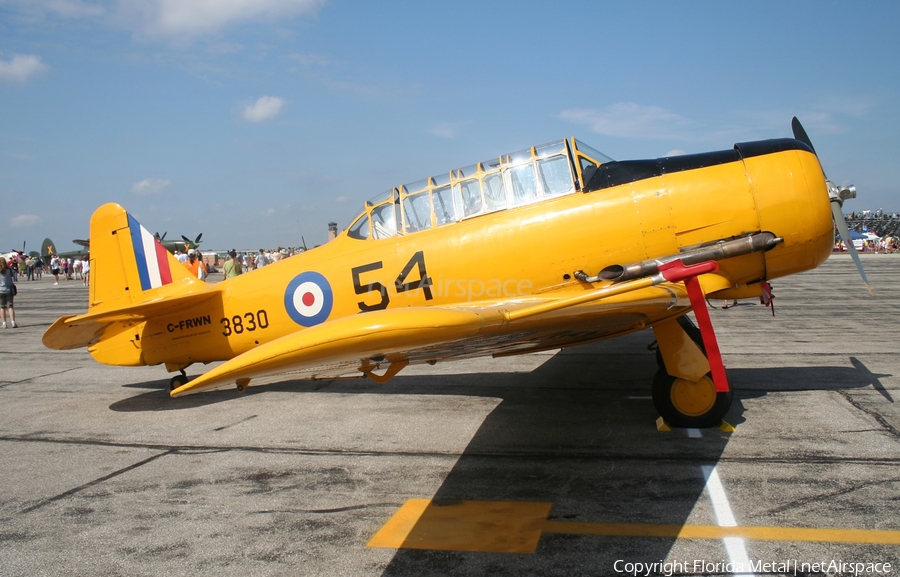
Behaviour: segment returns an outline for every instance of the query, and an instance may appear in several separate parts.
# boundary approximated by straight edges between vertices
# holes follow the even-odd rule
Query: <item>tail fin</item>
[[[43,259],[46,266],[49,266],[49,259],[47,258],[56,252],[55,246],[52,240],[48,238],[45,238],[42,244],[41,252],[40,254]]]
[[[97,209],[92,216],[90,226],[90,250],[91,274],[89,308],[116,309],[142,304],[160,297],[167,292],[167,286],[175,284],[182,287],[196,283],[198,289],[205,284],[198,279],[159,243],[155,238],[118,204],[108,203]]]

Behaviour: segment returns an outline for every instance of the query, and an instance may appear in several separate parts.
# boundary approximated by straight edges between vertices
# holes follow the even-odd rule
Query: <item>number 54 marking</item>
[[[406,291],[421,289],[427,301],[433,298],[431,289],[432,281],[427,273],[423,251],[419,251],[414,254],[395,280],[394,287],[398,294]],[[377,281],[364,284],[360,275],[380,269],[384,266],[381,260],[352,268],[351,271],[355,294],[360,295],[372,292],[380,294],[380,301],[373,304],[368,304],[364,301],[357,302],[361,312],[366,312],[385,309],[389,304],[390,300],[386,286]],[[407,281],[415,266],[419,280]]]

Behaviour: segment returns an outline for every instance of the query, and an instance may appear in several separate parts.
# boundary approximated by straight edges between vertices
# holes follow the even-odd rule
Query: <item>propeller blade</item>
[[[164,241],[165,237],[166,239],[167,232],[166,230],[160,238],[160,242]]]
[[[874,292],[870,285],[859,257],[852,242],[841,207],[840,202],[833,200],[831,205],[834,221],[843,242],[854,261],[870,295],[874,296]]]
[[[842,191],[826,178],[826,184],[831,206],[834,223],[857,268],[870,295],[874,296],[874,292],[870,285],[859,257],[852,243],[842,211],[842,206],[844,198],[856,198],[855,187],[847,187]],[[797,117],[793,117],[791,124],[793,134],[795,139],[806,144],[812,151],[818,157],[811,140]],[[845,197],[844,193],[848,193]]]
[[[797,117],[793,117],[791,125],[793,134],[795,139],[807,144],[814,154],[816,154],[815,148],[813,146],[811,140],[801,124]]]
[[[192,242],[189,238],[184,235],[182,235],[182,239],[187,243],[191,243]]]
[[[199,244],[203,233],[201,232],[196,238],[194,242],[196,243],[194,244]]]

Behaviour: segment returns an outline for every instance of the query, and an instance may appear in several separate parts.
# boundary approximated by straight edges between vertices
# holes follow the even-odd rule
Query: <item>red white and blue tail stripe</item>
[[[157,288],[172,282],[172,275],[169,264],[168,252],[158,241],[129,214],[128,219],[133,247],[141,284],[142,290],[148,290],[152,288]]]

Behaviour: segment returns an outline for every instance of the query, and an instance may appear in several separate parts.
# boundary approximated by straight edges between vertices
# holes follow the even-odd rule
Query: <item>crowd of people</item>
[[[303,248],[284,248],[280,247],[276,249],[261,249],[257,252],[249,251],[238,252],[234,248],[227,252],[224,262],[219,263],[217,258],[212,259],[212,262],[201,253],[199,249],[193,248],[186,251],[175,250],[174,257],[184,265],[199,279],[206,280],[209,275],[218,271],[222,273],[223,278],[231,278],[273,264],[291,256],[304,252]],[[221,263],[221,271],[217,269]]]
[[[11,255],[6,261],[14,283],[23,280],[32,281],[41,280],[46,269],[54,278],[54,285],[58,285],[60,278],[64,280],[82,280],[84,286],[88,286],[89,282],[90,261],[87,256],[74,258],[62,258],[54,254],[44,258],[32,256]]]
[[[880,237],[895,237],[900,236],[900,213],[885,213],[882,208],[875,211],[866,210],[845,215],[845,219],[850,229],[859,232],[871,232]]]
[[[854,245],[857,250],[865,252],[891,253],[900,252],[900,213],[885,213],[881,208],[876,211],[866,210],[845,215],[845,219],[849,230],[869,237],[857,240]],[[837,250],[845,250],[843,242],[836,237],[835,246]]]
[[[53,285],[58,287],[60,280],[81,280],[85,287],[89,286],[90,272],[90,261],[87,256],[67,258],[54,254],[43,257],[11,253],[4,257],[0,257],[0,328],[19,328],[15,318],[14,299],[18,291],[15,283],[23,281],[41,281],[45,272],[53,276]]]

